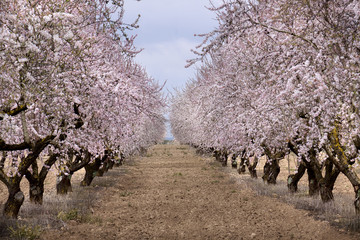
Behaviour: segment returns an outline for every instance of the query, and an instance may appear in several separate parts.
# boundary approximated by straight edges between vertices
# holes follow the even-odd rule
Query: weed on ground
[[[43,230],[49,228],[57,229],[64,228],[73,221],[84,223],[96,224],[101,223],[102,220],[92,215],[92,210],[99,196],[98,195],[101,190],[109,186],[110,182],[107,176],[95,178],[92,186],[86,187],[80,187],[77,182],[73,184],[73,192],[71,192],[66,195],[49,194],[45,193],[42,205],[33,204],[28,201],[24,203],[20,210],[18,220],[16,220],[1,218],[0,223],[0,239],[10,240],[11,239],[37,239]],[[111,173],[112,175],[120,174],[120,175],[125,173],[112,173],[111,171],[105,174]]]

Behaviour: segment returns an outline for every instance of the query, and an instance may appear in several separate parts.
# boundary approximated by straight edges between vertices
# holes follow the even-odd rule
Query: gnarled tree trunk
[[[40,181],[36,183],[29,183],[30,187],[29,192],[29,197],[31,202],[37,204],[42,204],[43,202],[44,186],[44,182],[42,181]]]
[[[41,170],[39,174],[38,172],[38,168],[36,160],[31,166],[32,166],[32,171],[26,171],[25,175],[29,183],[29,197],[31,202],[37,204],[42,204],[43,202],[44,186],[44,182],[51,166],[55,163],[58,156],[54,154],[53,154],[45,161],[44,165]]]
[[[223,167],[227,166],[228,156],[228,155],[227,151],[224,150],[223,152],[222,150],[221,157],[222,166],[225,166]]]
[[[16,175],[12,177],[8,177],[0,167],[0,180],[7,186],[9,195],[7,200],[4,206],[3,213],[5,217],[13,218],[17,218],[20,208],[23,203],[24,199],[24,195],[20,188],[20,183],[23,177],[30,166],[35,162],[39,155],[44,149],[55,137],[50,135],[40,140],[36,141],[33,145],[29,154],[25,157],[21,159],[21,163],[18,166],[18,171]],[[3,148],[7,146],[3,145]]]
[[[215,150],[213,154],[214,158],[215,156],[216,161],[221,162],[222,166],[226,166],[227,164],[228,154],[226,150]]]
[[[236,158],[237,160],[237,154],[233,154],[231,158],[231,164],[232,168],[237,169],[237,163]]]
[[[90,186],[91,183],[97,174],[97,172],[101,166],[102,161],[101,160],[100,158],[96,158],[93,163],[89,164],[88,163],[85,167],[85,174],[84,178],[81,182],[80,185],[83,186]]]
[[[111,169],[113,169],[115,162],[112,160],[108,162],[108,167],[109,171]]]
[[[8,188],[9,195],[7,200],[4,206],[3,213],[5,217],[12,218],[16,219],[18,215],[20,209],[24,201],[24,195],[22,191],[20,189],[20,181],[17,180],[19,179],[12,179],[13,181],[11,185]]]
[[[329,160],[332,156],[330,152],[326,151],[329,157],[325,162],[326,168],[325,178],[323,177],[322,172],[322,167],[317,158],[317,153],[313,148],[308,151],[309,160],[302,156],[302,161],[299,167],[297,175],[292,175],[289,176],[288,181],[288,185],[290,192],[298,189],[293,185],[296,183],[291,183],[291,177],[294,176],[295,182],[297,182],[301,178],[307,168],[308,173],[309,189],[309,196],[316,196],[319,192],[323,202],[328,202],[333,200],[333,196],[332,192],[335,181],[339,173],[338,169],[334,168]],[[297,146],[289,142],[290,149],[298,156],[298,151]]]
[[[329,158],[331,161],[339,170],[341,172],[346,176],[351,183],[353,187],[355,195],[355,199],[354,203],[355,209],[358,214],[360,214],[360,180],[356,173],[349,167],[351,160],[348,156],[345,155],[344,147],[341,146],[339,138],[337,126],[335,129],[328,136],[329,139],[331,144],[331,149],[328,147],[324,147],[325,151],[327,152],[328,156],[332,156],[333,151],[335,153],[337,157],[331,157]]]
[[[251,177],[253,178],[257,178],[257,174],[256,169],[258,162],[259,158],[255,156],[252,165],[249,158],[247,157],[246,161],[245,162],[245,163],[247,166]]]
[[[285,151],[283,151],[276,149],[272,149],[266,146],[266,144],[262,144],[262,148],[264,149],[264,152],[267,157],[267,161],[264,166],[264,171],[263,180],[269,184],[276,184],[276,180],[278,175],[279,175],[280,171],[279,161],[284,158],[286,154]]]
[[[247,155],[246,157],[246,152],[247,151],[243,150],[240,155],[240,159],[238,171],[239,174],[244,174],[246,171],[246,167],[245,163]]]
[[[298,183],[299,181],[305,173],[306,168],[305,164],[301,163],[298,168],[297,171],[297,173],[289,175],[287,181],[287,185],[290,192],[293,193],[297,192],[298,188]]]
[[[246,167],[245,162],[246,158],[242,156],[240,159],[240,161],[238,171],[239,174],[244,174],[246,171]]]
[[[315,196],[319,194],[320,190],[320,188],[318,180],[315,175],[315,173],[313,169],[311,168],[309,168],[307,169],[308,177],[309,195],[311,196]]]
[[[109,171],[110,163],[110,162],[114,162],[110,159],[110,157],[108,154],[107,156],[103,162],[102,163],[98,171],[97,172],[97,176],[101,176],[100,177],[104,175],[104,173],[108,172]]]
[[[325,175],[324,182],[320,182],[320,190],[321,200],[322,198],[323,202],[327,202],[332,200],[334,199],[333,192],[333,188],[336,180],[339,175],[340,171],[337,167],[333,165],[332,161],[328,158],[325,163]]]
[[[279,160],[275,159],[277,160],[267,160],[267,161],[264,166],[264,174],[262,178],[264,182],[266,182],[269,184],[276,184],[277,176],[279,175],[280,171]]]
[[[68,193],[68,192],[72,192],[72,190],[71,179],[72,175],[69,175],[61,174],[57,176],[57,180],[56,184],[57,194],[64,195]]]
[[[124,154],[120,153],[119,155],[115,160],[114,165],[115,167],[119,167],[122,166],[125,160],[125,158]]]
[[[57,194],[61,194],[63,195],[69,193],[67,192],[72,192],[71,178],[74,173],[79,170],[86,166],[90,161],[91,157],[91,154],[87,151],[85,151],[85,155],[83,158],[80,153],[72,154],[69,159],[71,159],[74,161],[68,161],[67,163],[67,167],[68,171],[66,172],[60,173],[58,177],[57,178],[57,182],[56,186],[57,190]],[[72,155],[76,156],[73,159]]]

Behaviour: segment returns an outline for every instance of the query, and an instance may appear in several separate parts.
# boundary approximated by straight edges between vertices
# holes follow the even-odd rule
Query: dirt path
[[[345,233],[330,227],[328,223],[316,221],[305,211],[295,209],[291,206],[268,197],[258,196],[238,184],[228,176],[225,172],[220,170],[218,165],[209,159],[196,156],[193,150],[185,146],[173,145],[159,145],[151,149],[146,156],[130,165],[111,170],[106,180],[109,184],[94,208],[94,217],[101,220],[94,223],[81,223],[70,221],[65,229],[48,231],[43,235],[43,239],[180,239],[359,239],[359,235]]]

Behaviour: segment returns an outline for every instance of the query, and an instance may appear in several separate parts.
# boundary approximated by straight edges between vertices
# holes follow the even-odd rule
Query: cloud
[[[194,48],[201,43],[202,39],[198,37],[194,37],[194,34],[205,33],[212,31],[216,25],[215,14],[204,7],[210,5],[208,0],[181,0],[177,1],[161,0],[143,0],[139,1],[131,0],[125,1],[125,20],[130,23],[141,13],[141,17],[139,22],[140,28],[132,33],[138,35],[135,42],[135,46],[145,49],[136,58],[137,62],[146,68],[149,74],[161,83],[168,81],[165,88],[172,92],[174,88],[180,88],[184,86],[187,80],[195,75],[194,68],[185,69],[186,61],[195,57],[190,50]]]
[[[176,1],[162,0],[143,0],[139,1],[133,0],[127,0],[125,3],[125,22],[132,23],[137,17],[139,13],[141,16],[139,24],[140,28],[132,32],[133,35],[137,34],[135,45],[139,48],[145,49],[135,58],[137,62],[146,68],[148,74],[154,78],[160,83],[167,81],[164,91],[165,94],[174,92],[174,88],[180,89],[184,87],[187,81],[195,75],[195,68],[185,68],[186,60],[191,59],[195,57],[190,50],[194,48],[201,43],[202,39],[198,37],[194,37],[194,34],[205,33],[212,31],[217,24],[214,13],[205,8],[205,6],[210,6],[209,0],[180,0]],[[218,4],[223,0],[213,0],[214,4]],[[172,136],[168,128],[168,137]]]
[[[194,34],[201,33],[205,33],[211,30],[216,22],[214,20],[215,16],[214,13],[206,9],[205,6],[210,6],[208,0],[184,0],[178,1],[158,0],[143,0],[139,2],[135,1],[129,1],[125,2],[126,20],[130,22],[135,19],[139,13],[141,16],[139,24],[140,28],[133,33],[138,34],[138,43],[152,42],[161,41],[165,39],[175,39],[180,37],[193,38]]]
[[[148,73],[153,77],[160,82],[168,81],[166,86],[170,91],[176,88],[181,88],[188,79],[193,76],[193,69],[189,68],[187,69],[185,68],[186,60],[194,57],[190,51],[190,49],[194,48],[198,43],[184,38],[180,38],[170,41],[158,42],[154,43],[146,44],[143,51],[136,57],[136,61],[140,63],[145,66]]]

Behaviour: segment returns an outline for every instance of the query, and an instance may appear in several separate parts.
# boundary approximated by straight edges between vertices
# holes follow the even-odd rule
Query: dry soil
[[[100,194],[91,210],[93,213],[92,217],[99,221],[88,222],[68,221],[62,229],[48,229],[42,235],[42,239],[98,239],[247,239],[360,239],[359,235],[334,228],[324,221],[317,221],[304,210],[299,210],[274,198],[259,195],[238,183],[211,158],[196,156],[194,150],[188,147],[179,145],[158,145],[149,150],[145,157],[138,158],[130,164],[111,170],[106,177],[107,184],[105,188],[101,188]]]

